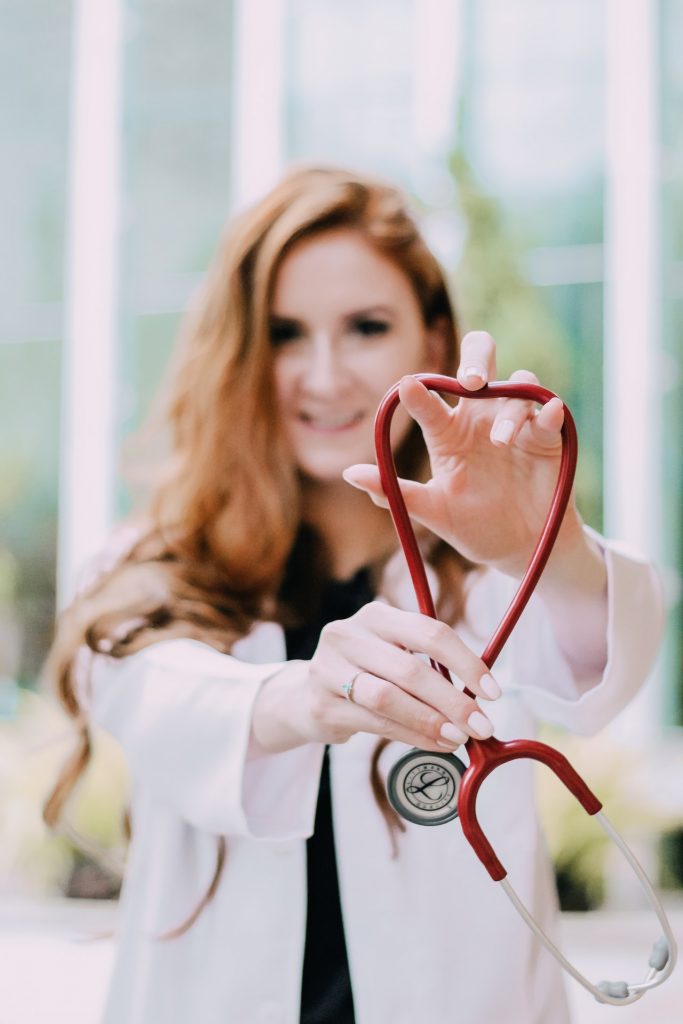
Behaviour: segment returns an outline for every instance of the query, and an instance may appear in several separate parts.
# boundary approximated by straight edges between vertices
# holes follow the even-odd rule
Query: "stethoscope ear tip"
[[[598,983],[597,988],[604,994],[613,998],[628,998],[630,993],[628,984],[624,981],[610,981],[604,980]]]
[[[648,965],[657,971],[663,970],[669,960],[670,952],[668,940],[665,936],[661,936],[654,944],[648,963]]]

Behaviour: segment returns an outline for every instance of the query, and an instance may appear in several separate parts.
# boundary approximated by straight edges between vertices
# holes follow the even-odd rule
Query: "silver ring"
[[[361,675],[363,670],[358,670],[350,680],[342,685],[342,690],[346,699],[353,702],[353,690],[354,684],[359,675]]]

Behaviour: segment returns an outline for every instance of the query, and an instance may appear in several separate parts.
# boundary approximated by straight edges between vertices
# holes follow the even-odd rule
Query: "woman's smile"
[[[300,412],[298,418],[311,431],[327,435],[345,434],[357,427],[365,417],[365,412],[344,412],[335,414],[325,413],[319,414]]]
[[[412,283],[401,269],[352,228],[330,229],[298,242],[285,256],[277,273],[270,316],[275,388],[282,421],[298,467],[304,475],[319,482],[339,482],[343,471],[352,463],[374,461],[374,415],[385,392],[405,374],[440,371],[443,355],[434,330],[426,327]],[[406,437],[411,420],[399,409],[393,434],[396,446]]]

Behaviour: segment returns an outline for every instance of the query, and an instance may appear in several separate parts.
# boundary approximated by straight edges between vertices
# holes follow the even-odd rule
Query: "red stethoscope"
[[[392,767],[387,784],[389,798],[396,811],[411,822],[426,825],[439,825],[459,817],[464,835],[493,880],[500,884],[520,915],[561,965],[600,1002],[627,1006],[670,976],[676,961],[676,942],[662,906],[640,863],[601,810],[601,803],[560,752],[541,742],[520,739],[503,742],[493,737],[482,740],[470,738],[465,745],[469,760],[468,767],[456,756],[412,749]],[[505,870],[479,824],[476,811],[477,796],[483,781],[499,766],[520,758],[532,759],[549,767],[590,815],[594,815],[611,840],[615,842],[637,876],[664,931],[651,950],[648,972],[642,982],[633,984],[622,981],[603,981],[595,986],[568,961],[528,911],[508,881]],[[545,567],[560,528],[572,488],[577,457],[577,436],[573,418],[565,405],[560,469],[547,518],[524,576],[513,599],[480,659],[492,668],[525,607]],[[394,523],[408,565],[421,613],[437,618],[420,551],[399,485],[390,442],[390,422],[399,403],[398,383],[386,394],[379,407],[374,427],[378,469]],[[416,378],[429,389],[468,399],[520,398],[543,405],[556,396],[552,392],[536,384],[513,382],[493,382],[474,392],[466,390],[456,379],[440,375],[417,374]],[[448,669],[433,660],[431,665],[452,683]]]

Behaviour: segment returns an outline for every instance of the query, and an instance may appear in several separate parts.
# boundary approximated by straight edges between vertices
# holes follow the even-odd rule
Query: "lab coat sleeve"
[[[121,660],[100,654],[92,658],[89,691],[89,717],[119,741],[126,756],[135,788],[144,788],[148,795],[172,808],[189,824],[211,833],[265,839],[305,838],[313,832],[323,745],[309,744],[281,753],[247,760],[253,705],[262,684],[282,666],[282,662],[255,664],[224,654],[196,640],[176,639],[159,642]]]
[[[582,692],[577,688],[570,666],[557,645],[549,616],[540,597],[532,597],[509,641],[509,668],[512,687],[519,686],[520,696],[536,717],[575,732],[588,735],[597,732],[622,710],[644,683],[653,664],[660,644],[664,620],[663,600],[659,578],[650,564],[633,555],[616,543],[607,541],[588,530],[603,549],[608,577],[608,617],[607,660],[602,677],[593,687]]]

